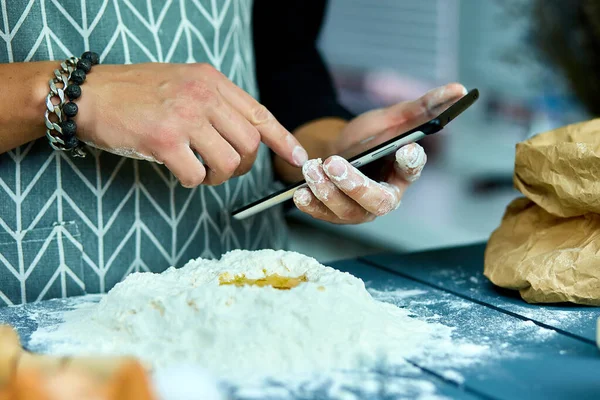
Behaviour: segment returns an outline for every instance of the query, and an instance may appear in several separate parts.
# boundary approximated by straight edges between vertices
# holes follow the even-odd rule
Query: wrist
[[[40,125],[44,126],[43,118],[40,118],[44,113],[46,109],[46,98],[49,92],[49,81],[54,76],[53,72],[61,61],[45,61],[39,63],[38,68],[32,68],[30,72],[29,78],[32,83],[31,90],[28,97],[28,104],[31,106],[26,108],[30,113],[26,116],[33,121],[34,120]],[[40,131],[40,136],[42,136],[45,130],[43,127]]]
[[[81,57],[70,57],[63,61],[54,72],[55,76],[49,83],[50,91],[46,98],[45,122],[47,127],[46,135],[50,145],[54,150],[69,151],[76,157],[85,157],[86,153],[83,149],[83,143],[80,139],[77,123],[75,119],[79,114],[79,100],[82,94],[81,86],[85,83],[87,76],[91,71],[93,66],[99,64],[99,54],[86,50]]]
[[[74,119],[77,124],[77,135],[80,140],[87,144],[99,142],[96,136],[98,131],[95,127],[97,123],[96,120],[98,108],[96,102],[98,96],[98,92],[102,86],[105,69],[110,69],[110,66],[98,64],[94,65],[93,69],[86,77],[85,83],[82,86],[82,96],[75,101],[79,110]]]

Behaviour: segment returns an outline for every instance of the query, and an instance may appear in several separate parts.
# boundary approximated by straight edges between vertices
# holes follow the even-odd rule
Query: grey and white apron
[[[41,139],[0,155],[0,304],[18,304],[52,298],[105,292],[133,271],[161,272],[170,266],[181,266],[191,258],[204,257],[214,258],[232,249],[283,248],[286,238],[282,209],[278,207],[243,221],[230,220],[228,211],[272,189],[274,185],[268,148],[262,146],[252,172],[216,187],[183,188],[164,166],[154,163],[129,159],[88,148],[86,158],[72,158],[67,154],[51,150],[45,139]],[[252,1],[243,0],[0,0],[0,62],[59,60],[90,50],[100,53],[102,63],[117,64],[148,62],[210,62],[244,90],[257,97],[251,36]]]

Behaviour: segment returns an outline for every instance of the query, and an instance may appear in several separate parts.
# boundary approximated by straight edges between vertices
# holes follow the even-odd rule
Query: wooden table
[[[526,304],[516,293],[497,289],[482,275],[485,244],[467,246],[408,254],[382,254],[363,258],[340,261],[329,265],[362,278],[369,289],[410,291],[415,296],[403,297],[395,303],[420,317],[437,316],[437,321],[455,328],[455,335],[475,343],[489,346],[497,355],[476,366],[470,365],[452,368],[460,375],[459,379],[426,362],[411,361],[418,369],[405,378],[429,382],[435,385],[435,395],[461,399],[600,399],[600,351],[596,346],[596,325],[600,310],[594,307],[535,305]],[[26,344],[31,331],[36,328],[35,323],[23,321],[18,308],[0,308],[0,322],[9,322],[17,327]],[[60,307],[60,301],[46,302],[49,307]],[[369,399],[388,399],[389,397],[370,395]],[[45,305],[34,305],[42,310]],[[315,394],[315,398],[326,398]]]

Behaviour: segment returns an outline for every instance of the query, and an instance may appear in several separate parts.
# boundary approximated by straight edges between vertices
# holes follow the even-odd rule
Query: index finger
[[[226,79],[217,84],[217,89],[221,95],[253,125],[257,128],[261,136],[261,141],[264,143],[283,159],[292,165],[300,167],[308,160],[308,155],[306,151],[292,134],[280,124],[267,108],[243,90],[230,81]]]

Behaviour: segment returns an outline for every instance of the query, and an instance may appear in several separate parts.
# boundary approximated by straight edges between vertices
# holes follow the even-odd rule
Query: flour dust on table
[[[131,274],[97,302],[84,304],[65,313],[60,324],[51,328],[40,328],[31,336],[30,348],[44,348],[46,353],[75,355],[104,354],[136,356],[155,370],[186,364],[198,365],[223,382],[248,388],[258,382],[275,379],[287,385],[304,382],[316,382],[349,374],[356,383],[357,372],[371,373],[382,365],[411,368],[409,359],[431,353],[453,358],[455,363],[472,361],[486,348],[479,348],[477,352],[463,350],[472,344],[453,341],[451,328],[438,323],[417,319],[407,310],[372,297],[362,280],[352,275],[321,264],[317,260],[295,252],[268,250],[250,251],[236,250],[223,255],[220,260],[200,259],[192,260],[179,269],[171,268],[160,274],[147,272]]]

